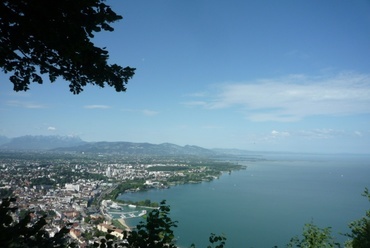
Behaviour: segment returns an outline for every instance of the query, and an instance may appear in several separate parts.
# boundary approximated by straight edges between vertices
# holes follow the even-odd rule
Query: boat
[[[113,202],[109,207],[112,209],[122,209],[121,206],[120,207],[117,203]]]
[[[142,210],[140,214],[137,216],[140,217],[146,214],[148,212],[146,210]]]

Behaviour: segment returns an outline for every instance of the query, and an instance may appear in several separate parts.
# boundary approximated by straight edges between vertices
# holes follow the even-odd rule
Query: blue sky
[[[125,19],[113,24],[115,31],[96,34],[95,43],[110,50],[110,62],[137,68],[136,75],[129,83],[127,93],[116,93],[113,88],[88,86],[80,95],[73,95],[69,92],[68,83],[60,79],[52,84],[46,81],[43,85],[32,85],[28,92],[14,92],[6,74],[0,72],[0,135],[15,137],[26,135],[76,135],[87,141],[124,141],[158,143],[168,142],[180,145],[196,145],[208,148],[235,148],[258,151],[331,152],[370,153],[370,1],[298,1],[192,0],[188,1],[172,0],[115,1],[109,0],[108,4]]]

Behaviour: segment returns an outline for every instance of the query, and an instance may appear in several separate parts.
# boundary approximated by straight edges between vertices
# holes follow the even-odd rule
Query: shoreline
[[[124,226],[126,231],[131,231],[131,229],[127,224],[123,218],[119,218],[117,219],[120,223],[121,224]]]

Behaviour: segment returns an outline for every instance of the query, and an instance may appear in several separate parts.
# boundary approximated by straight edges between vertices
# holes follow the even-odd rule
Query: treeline
[[[117,185],[110,193],[105,196],[105,199],[116,200],[117,197],[122,193],[123,193],[128,190],[143,190],[144,188],[144,182],[146,182],[142,179],[134,179],[136,180],[131,180],[123,182]]]
[[[159,203],[155,202],[150,202],[152,201],[148,199],[140,201],[136,201],[136,202],[128,200],[116,199],[115,201],[119,202],[120,203],[126,204],[130,204],[138,206],[145,207],[157,208],[159,207]]]
[[[238,170],[243,169],[246,167],[235,163],[220,161],[204,161],[206,162],[192,163],[191,166],[197,167],[202,166],[219,171],[223,171]]]
[[[50,177],[46,176],[34,178],[31,179],[31,186],[44,185],[49,185],[56,186],[57,184],[62,185],[75,182],[79,179],[91,180],[98,181],[102,181],[100,180],[106,181],[107,179],[108,178],[104,175],[95,173],[90,173],[86,171],[81,172],[79,171],[73,171],[66,169],[61,169],[57,176],[56,176],[51,179]]]

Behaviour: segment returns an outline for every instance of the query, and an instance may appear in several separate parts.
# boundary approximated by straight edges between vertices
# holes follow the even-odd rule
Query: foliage
[[[133,77],[135,69],[128,67],[123,68],[116,64],[109,65],[107,61],[109,56],[107,50],[95,46],[91,40],[96,32],[115,30],[109,25],[123,17],[116,14],[108,5],[104,4],[104,0],[87,0],[83,1],[67,0],[52,1],[48,0],[1,0],[0,5],[0,66],[5,73],[14,72],[10,79],[13,84],[15,91],[27,91],[31,82],[44,83],[41,74],[48,74],[50,81],[54,82],[59,76],[69,82],[70,91],[78,95],[87,84],[97,85],[104,88],[105,84],[115,88],[117,92],[125,91],[128,80]]]
[[[42,229],[46,224],[46,215],[37,220],[36,223],[31,223],[31,212],[27,213],[24,218],[20,219],[18,223],[14,222],[12,214],[16,213],[17,207],[14,206],[16,198],[4,198],[0,205],[0,247],[57,247],[55,248],[64,247],[75,247],[74,243],[69,243],[65,235],[69,233],[69,225],[64,227],[52,237],[50,237],[48,232]]]
[[[305,224],[302,235],[304,239],[300,240],[298,236],[292,238],[287,246],[288,247],[314,248],[319,248],[340,247],[339,243],[335,243],[333,238],[331,235],[331,229],[330,227],[324,228],[320,228],[312,223],[309,223]]]
[[[370,210],[366,210],[366,215],[362,218],[358,220],[354,221],[349,224],[349,226],[352,232],[351,233],[346,235],[347,236],[351,238],[351,240],[346,243],[346,247],[361,248],[366,248],[370,247]],[[366,189],[362,195],[368,198],[369,202],[370,200],[370,194],[368,188],[364,188]]]
[[[45,177],[32,178],[31,181],[32,185],[54,185],[55,183],[54,181],[49,178],[45,176]]]
[[[115,236],[114,236],[109,233],[98,233],[99,237],[101,236],[104,237],[100,239],[99,242],[95,242],[91,247],[108,248],[118,247],[122,247],[113,240],[115,240]],[[96,235],[95,237],[97,237]]]
[[[108,194],[105,198],[114,200],[118,197],[120,193],[124,192],[127,190],[135,189],[140,188],[144,188],[144,180],[140,179],[137,179],[133,180],[129,180],[125,182],[121,183]]]
[[[226,241],[226,237],[224,235],[218,236],[213,233],[212,232],[210,238],[209,236],[209,240],[211,244],[212,245],[210,245],[206,248],[213,248],[211,247],[218,248],[223,248],[225,245]],[[213,246],[214,245],[216,246]]]
[[[330,228],[324,228],[322,229],[311,223],[305,225],[303,232],[303,239],[301,240],[297,237],[292,238],[287,247],[302,247],[306,248],[327,247],[333,247],[337,246],[340,247],[339,243],[335,243],[332,237]],[[351,229],[351,234],[344,234],[351,239],[345,243],[345,248],[366,248],[370,247],[370,210],[367,210],[365,216],[358,220],[354,221],[349,224],[349,228]],[[370,193],[367,187],[362,195],[370,201]]]
[[[0,188],[0,197],[3,198],[9,197],[11,196],[13,191],[11,190],[13,189]]]
[[[149,199],[144,200],[140,201],[136,201],[124,200],[119,199],[121,200],[116,199],[115,201],[119,202],[120,203],[126,204],[130,204],[138,206],[148,207],[155,208],[159,207],[159,204],[156,202],[151,202],[151,200]]]
[[[177,227],[177,221],[172,221],[170,217],[169,218],[170,207],[165,204],[165,201],[162,201],[159,208],[149,212],[146,218],[146,223],[142,222],[137,225],[137,230],[132,231],[128,238],[129,247],[142,248],[146,247],[157,248],[175,248],[174,241],[174,233],[172,228]]]
[[[127,228],[125,226],[120,223],[121,222],[116,219],[112,219],[111,221],[113,226],[114,226],[122,230],[124,230]]]
[[[224,247],[226,243],[227,238],[223,235],[217,235],[213,233],[212,232],[209,238],[210,245],[207,246],[207,248],[224,248]],[[195,244],[193,244],[189,247],[191,248],[195,248],[196,247]]]

